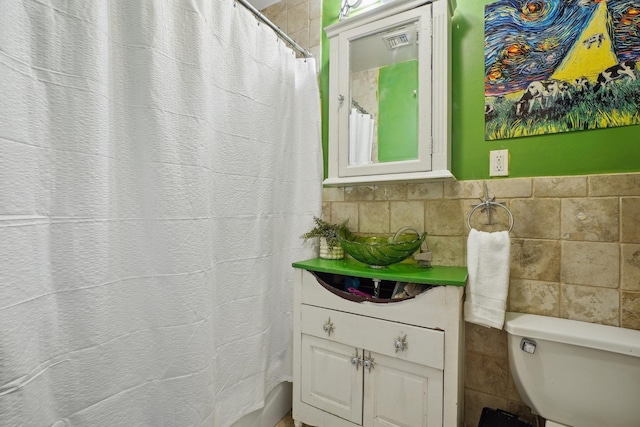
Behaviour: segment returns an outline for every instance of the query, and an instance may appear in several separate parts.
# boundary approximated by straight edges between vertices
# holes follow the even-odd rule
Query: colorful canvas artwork
[[[640,58],[640,6],[627,0],[501,0],[485,6],[485,140],[491,140],[640,124],[640,82],[636,65]]]

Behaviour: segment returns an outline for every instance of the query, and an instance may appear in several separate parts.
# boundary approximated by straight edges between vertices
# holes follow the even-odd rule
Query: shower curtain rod
[[[309,51],[303,48],[299,45],[278,27],[274,24],[265,16],[258,10],[246,0],[235,0],[233,1],[238,2],[248,9],[259,19],[265,23],[276,32],[279,37],[283,39],[288,43],[296,50],[302,54],[305,58],[309,58],[313,56]]]

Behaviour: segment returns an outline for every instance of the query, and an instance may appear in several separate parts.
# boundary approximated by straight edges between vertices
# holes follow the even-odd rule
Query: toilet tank
[[[640,426],[640,331],[564,319],[520,313],[506,313],[505,328],[508,334],[508,347],[510,368],[517,388],[523,401],[536,413],[549,420],[575,427],[621,427]]]

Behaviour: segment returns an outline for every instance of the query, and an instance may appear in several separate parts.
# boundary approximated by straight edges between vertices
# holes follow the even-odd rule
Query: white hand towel
[[[504,322],[509,283],[510,253],[510,237],[507,231],[489,233],[471,229],[468,237],[467,254],[468,281],[466,289],[466,300],[464,304],[464,319],[469,322],[488,327],[502,329]]]

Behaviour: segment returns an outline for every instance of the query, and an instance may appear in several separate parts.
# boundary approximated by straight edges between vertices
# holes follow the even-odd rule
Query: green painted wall
[[[379,107],[378,116],[378,161],[384,162],[418,159],[418,147],[417,140],[418,128],[417,124],[418,110],[417,97],[413,95],[418,79],[418,60],[412,60],[379,68],[378,81]]]
[[[323,29],[321,35],[321,48],[322,52],[321,61],[318,65],[320,71],[319,80],[319,84],[321,100],[322,128],[322,138],[324,169],[324,176],[326,179],[328,172],[328,158],[327,154],[328,140],[328,109],[329,65],[329,58],[330,52],[328,39]],[[322,5],[322,28],[326,27],[337,22],[340,8],[340,0],[323,0]]]
[[[510,177],[555,176],[631,172],[640,171],[640,126],[629,126],[609,129],[573,132],[496,141],[484,141],[484,65],[483,60],[484,38],[484,5],[491,2],[483,0],[459,0],[452,23],[452,171],[458,180],[488,179],[489,151],[507,148],[510,152]],[[327,100],[328,84],[328,43],[323,31],[323,55],[320,82],[322,99]],[[336,22],[340,0],[323,0],[323,27]],[[325,172],[326,176],[327,118],[328,108],[323,101],[323,146],[325,150]]]

